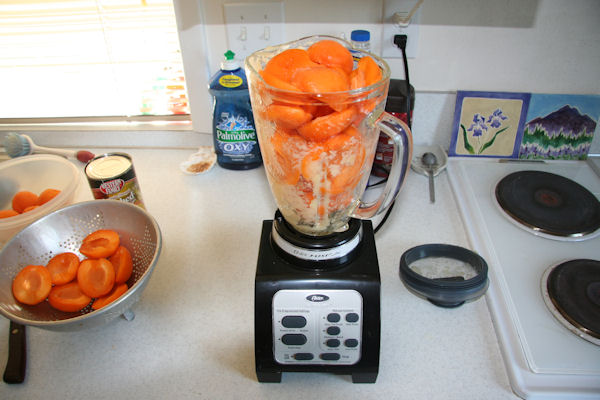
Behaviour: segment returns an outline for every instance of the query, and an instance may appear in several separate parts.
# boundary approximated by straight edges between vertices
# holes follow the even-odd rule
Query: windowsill
[[[154,126],[149,129],[144,129],[140,127],[127,127],[120,129],[107,129],[100,127],[91,128],[90,126],[60,128],[51,130],[47,127],[39,127],[25,131],[22,126],[17,129],[9,129],[0,125],[0,137],[4,137],[4,133],[13,131],[30,136],[36,145],[46,147],[54,147],[92,150],[96,148],[112,148],[116,150],[123,150],[131,148],[177,148],[194,149],[202,145],[212,145],[212,134],[188,129],[176,129],[171,126],[158,127]],[[0,145],[0,154],[3,149]]]
[[[155,116],[115,117],[90,117],[68,118],[43,118],[37,119],[29,118],[7,119],[0,119],[0,131],[71,131],[75,130],[79,131],[83,130],[96,131],[153,131],[157,130],[190,131],[193,129],[192,122],[190,116],[186,115],[172,115],[159,119]]]
[[[75,124],[20,124],[16,125],[0,124],[0,131],[80,131],[84,130],[89,131],[162,131],[166,130],[175,131],[191,131],[193,130],[191,121],[185,122],[171,122],[141,123],[87,123],[83,124],[79,123]]]

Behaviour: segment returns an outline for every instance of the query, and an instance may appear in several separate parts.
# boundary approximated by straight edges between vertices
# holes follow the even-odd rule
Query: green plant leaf
[[[462,130],[463,134],[464,144],[465,151],[466,150],[471,154],[475,154],[474,148],[472,147],[468,141],[468,138],[466,130],[464,126],[464,125],[461,124],[460,126]]]
[[[502,129],[501,129],[495,133],[492,139],[484,144],[479,151],[478,154],[480,154],[486,149],[492,145],[498,135],[510,127],[506,127]]]

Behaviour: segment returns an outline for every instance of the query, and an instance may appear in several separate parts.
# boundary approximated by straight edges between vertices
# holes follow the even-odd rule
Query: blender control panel
[[[272,301],[274,357],[279,364],[353,365],[360,360],[361,352],[362,318],[362,297],[360,293],[354,290],[279,290],[273,297]]]

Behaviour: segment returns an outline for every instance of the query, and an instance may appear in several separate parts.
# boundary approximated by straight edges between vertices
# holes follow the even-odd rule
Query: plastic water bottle
[[[370,32],[366,30],[353,30],[351,33],[351,42],[352,46],[356,49],[365,51],[370,53]]]
[[[229,50],[224,54],[226,58],[221,64],[221,69],[210,79],[209,90],[214,99],[213,108],[213,140],[218,164],[224,168],[236,170],[240,170],[256,168],[262,164],[262,160],[258,143],[248,89],[247,79],[244,71],[234,59],[234,53]]]

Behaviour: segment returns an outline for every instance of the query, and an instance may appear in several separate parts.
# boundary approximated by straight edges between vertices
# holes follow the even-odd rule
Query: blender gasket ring
[[[435,305],[446,308],[453,308],[478,298],[484,294],[488,286],[488,267],[486,262],[482,257],[470,250],[457,246],[445,244],[425,244],[408,249],[401,257],[399,270],[400,278],[408,289],[420,296],[424,297]],[[438,278],[429,278],[419,274],[409,267],[415,261],[430,257],[437,257],[457,260],[469,264],[477,274],[473,277],[466,280],[462,277]]]

